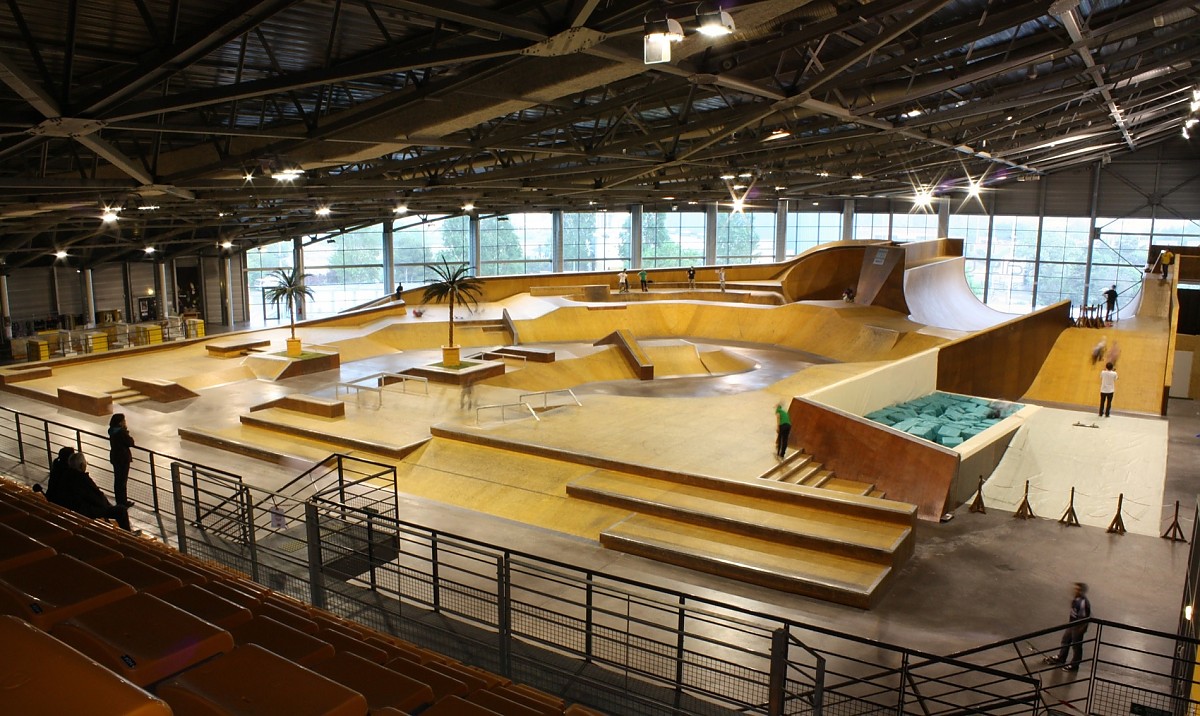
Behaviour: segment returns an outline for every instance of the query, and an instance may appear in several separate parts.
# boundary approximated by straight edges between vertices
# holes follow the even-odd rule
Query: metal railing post
[[[307,547],[311,603],[318,608],[326,609],[326,597],[323,580],[322,557],[318,509],[316,503],[310,500],[305,503],[305,526]]]
[[[25,462],[23,436],[21,426],[21,414],[14,412],[19,462],[23,465]]]
[[[431,535],[431,583],[432,605],[435,613],[440,612],[440,572],[439,567],[438,532],[434,531]]]
[[[500,557],[497,563],[497,583],[498,589],[497,596],[498,618],[499,656],[502,675],[508,677],[512,676],[511,659],[512,644],[511,583],[511,561],[507,553]]]
[[[244,486],[240,486],[242,509],[244,520],[243,527],[245,531],[246,543],[248,547],[251,564],[251,575],[253,580],[261,583],[260,571],[256,541],[256,533],[253,501],[251,497],[249,489]]]
[[[782,716],[784,712],[788,658],[788,633],[785,627],[774,629],[771,635],[768,693],[768,716]]]
[[[897,689],[897,714],[905,714],[906,693],[909,675],[909,654],[906,652],[901,655],[901,666],[899,674],[899,685]]]
[[[366,519],[367,553],[369,565],[369,571],[370,575],[369,580],[372,590],[376,590],[378,586],[376,575],[376,562],[374,546],[374,526],[373,519],[377,511],[369,507],[362,508],[366,514]]]
[[[182,483],[180,472],[180,463],[172,462],[170,467],[171,471],[171,480],[173,501],[174,505],[178,550],[184,554],[188,554],[186,535],[185,531],[187,526],[184,514],[184,509]]]
[[[53,463],[53,452],[50,438],[49,423],[48,421],[43,421],[43,429],[47,462],[48,465]],[[77,444],[79,435],[77,431]]]
[[[585,648],[584,653],[587,661],[591,661],[593,654],[593,634],[594,620],[593,616],[594,606],[594,574],[588,570],[585,574],[586,583],[585,592]]]
[[[159,499],[157,482],[156,459],[155,461],[156,454],[152,451],[147,451],[150,470],[149,469],[152,498],[155,512],[160,512],[160,503]]]
[[[345,486],[344,473],[343,458],[341,454],[337,454],[337,475],[339,491],[339,501],[345,506]]]
[[[674,677],[675,685],[673,700],[676,710],[680,709],[682,705],[686,640],[686,597],[680,596],[678,600],[679,608],[677,612],[677,622],[676,626],[677,636],[675,663],[675,673]]]

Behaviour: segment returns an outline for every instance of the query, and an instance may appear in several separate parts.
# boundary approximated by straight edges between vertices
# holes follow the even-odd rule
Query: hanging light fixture
[[[716,10],[707,9],[703,2],[697,7],[696,16],[698,27],[698,31],[705,36],[716,37],[728,35],[734,32],[736,27],[731,15],[718,7]]]
[[[676,20],[666,16],[666,10],[661,10],[656,18],[648,14],[645,18],[645,30],[643,48],[644,64],[652,64],[667,63],[671,61],[670,44],[682,41],[684,36],[681,24]]]

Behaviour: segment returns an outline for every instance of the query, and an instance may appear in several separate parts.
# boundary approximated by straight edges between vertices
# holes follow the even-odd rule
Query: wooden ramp
[[[869,609],[879,599],[892,574],[913,553],[914,506],[839,492],[775,482],[752,483],[691,475],[675,480],[599,470],[568,483],[566,492],[574,497],[633,511],[633,515],[601,532],[600,540],[605,546],[629,553],[811,597]]]

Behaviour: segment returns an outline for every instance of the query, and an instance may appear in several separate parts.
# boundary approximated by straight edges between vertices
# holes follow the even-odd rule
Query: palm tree
[[[450,265],[444,257],[441,265],[433,264],[428,266],[439,278],[425,287],[422,301],[438,303],[449,300],[449,324],[448,347],[454,347],[454,308],[456,302],[473,306],[477,304],[482,288],[481,282],[469,274],[469,266],[465,263]]]
[[[304,280],[312,274],[301,274],[297,267],[290,270],[280,269],[274,270],[268,275],[268,279],[273,279],[276,284],[267,286],[264,293],[264,299],[277,306],[281,301],[285,303],[290,321],[291,339],[295,341],[295,311],[301,297],[314,298],[311,288],[306,285]]]

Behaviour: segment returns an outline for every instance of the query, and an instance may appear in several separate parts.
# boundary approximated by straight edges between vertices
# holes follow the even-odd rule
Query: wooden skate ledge
[[[112,398],[110,394],[77,386],[62,386],[57,389],[58,402],[62,407],[92,415],[105,415],[112,412]]]
[[[221,358],[235,357],[245,355],[252,349],[269,346],[271,341],[257,336],[243,336],[232,338],[222,339],[207,343],[205,347],[209,356]]]
[[[292,394],[250,408],[251,412],[273,408],[278,408],[326,418],[345,418],[345,403],[339,400],[318,397],[302,394]]]

